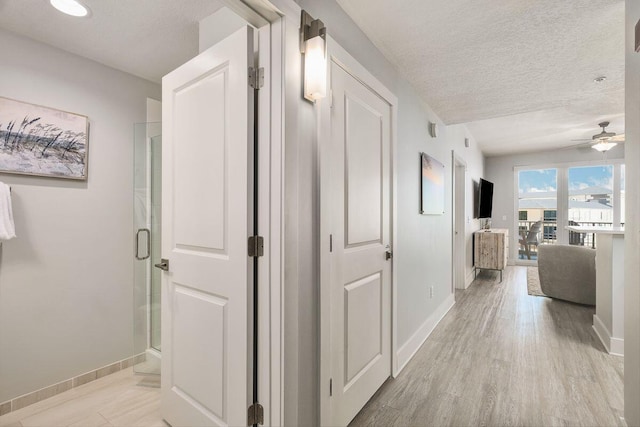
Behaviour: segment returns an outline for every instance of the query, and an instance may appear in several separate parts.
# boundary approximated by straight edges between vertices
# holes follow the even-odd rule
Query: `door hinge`
[[[329,394],[331,398],[332,395],[332,379],[330,379],[329,390]]]
[[[264,252],[264,240],[262,236],[250,236],[248,239],[248,257],[259,257],[263,256]]]
[[[263,425],[264,421],[264,415],[263,406],[257,402],[254,402],[248,409],[248,425],[251,426],[258,424],[259,425]]]
[[[330,242],[329,240],[330,246],[329,244],[330,248],[330,252],[332,252],[333,248],[333,237],[331,233],[330,236]]]
[[[261,89],[264,85],[264,67],[257,68],[249,67],[248,80],[249,86],[255,89]]]

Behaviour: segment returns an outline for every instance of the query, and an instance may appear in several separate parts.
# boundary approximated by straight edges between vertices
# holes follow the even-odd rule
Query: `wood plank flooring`
[[[498,273],[488,271],[481,273],[470,289],[456,292],[456,303],[397,379],[389,379],[352,421],[351,426],[602,426],[623,426],[623,358],[608,355],[592,329],[593,308],[541,297],[528,296],[526,288],[526,267],[507,267],[502,284],[498,282]]]
[[[468,290],[456,292],[456,304],[435,330],[398,378],[388,380],[351,423],[355,426],[622,426],[623,392],[623,358],[607,355],[591,327],[593,308],[526,295],[526,267],[508,267],[500,284],[496,272],[484,271]],[[166,427],[159,413],[160,389],[143,386],[149,377],[135,376],[129,368],[0,417],[0,427],[117,426]]]
[[[0,427],[108,427],[112,426],[133,427],[167,427],[159,412],[160,401],[159,376],[135,376],[131,367],[99,379],[0,417]]]

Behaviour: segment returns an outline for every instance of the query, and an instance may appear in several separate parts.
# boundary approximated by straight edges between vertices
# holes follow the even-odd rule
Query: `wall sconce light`
[[[428,130],[429,134],[432,138],[436,138],[438,135],[438,128],[436,123],[430,122],[428,124]]]
[[[304,56],[304,98],[313,102],[326,96],[327,59],[326,50],[326,28],[321,20],[312,18],[307,12],[303,10],[301,20],[301,52]]]

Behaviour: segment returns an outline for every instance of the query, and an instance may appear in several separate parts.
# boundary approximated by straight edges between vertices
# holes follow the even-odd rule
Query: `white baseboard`
[[[593,328],[596,334],[604,346],[608,353],[610,349],[609,333],[606,327],[597,315],[593,314]]]
[[[474,279],[474,273],[472,269],[471,272],[467,273],[464,279],[463,286],[461,287],[456,286],[455,288],[458,289],[465,290],[469,288]]]
[[[453,306],[455,303],[455,299],[453,293],[447,297],[443,303],[439,305],[436,309],[425,321],[420,327],[409,339],[406,343],[401,346],[397,352],[398,369],[394,374],[395,377],[403,370],[406,365],[413,357],[429,336],[437,325]]]
[[[620,356],[624,356],[624,339],[612,337],[610,333],[600,318],[594,313],[593,320],[593,328],[596,334],[602,343],[609,354]]]
[[[613,355],[622,356],[624,356],[624,339],[611,337],[611,347],[609,353]]]
[[[474,268],[472,268],[472,270],[468,272],[468,273],[465,279],[465,289],[467,289],[471,284],[475,278]]]

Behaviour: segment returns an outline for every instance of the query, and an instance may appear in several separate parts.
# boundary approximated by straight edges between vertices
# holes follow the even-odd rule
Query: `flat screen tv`
[[[493,188],[494,184],[491,182],[481,178],[479,183],[478,192],[478,218],[491,218],[492,214],[492,210]]]

